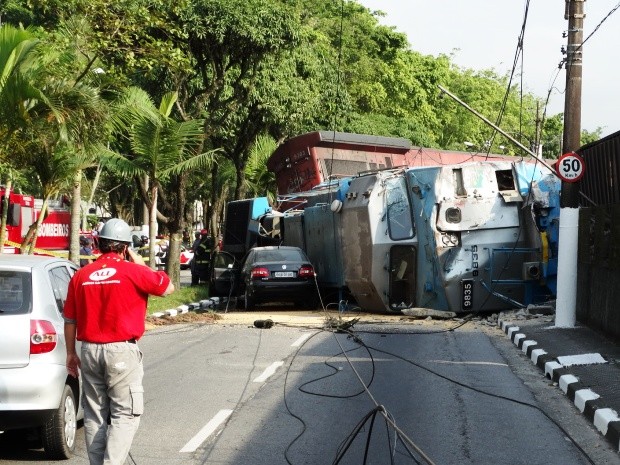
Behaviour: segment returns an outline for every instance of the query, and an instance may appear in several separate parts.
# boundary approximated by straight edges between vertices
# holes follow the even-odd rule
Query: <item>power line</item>
[[[620,8],[620,1],[615,7],[610,10],[608,14],[603,18],[590,34],[586,37],[578,48],[578,49],[582,47],[598,30],[601,26],[614,12]]]

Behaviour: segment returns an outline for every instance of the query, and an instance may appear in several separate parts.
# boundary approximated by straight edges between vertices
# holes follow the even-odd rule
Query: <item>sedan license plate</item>
[[[295,277],[295,273],[291,271],[283,271],[279,272],[274,272],[274,276],[277,278],[291,278]]]

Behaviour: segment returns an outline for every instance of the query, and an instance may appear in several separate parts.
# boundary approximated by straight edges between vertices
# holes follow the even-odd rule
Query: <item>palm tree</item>
[[[36,41],[29,31],[7,25],[0,28],[0,143],[0,155],[6,158],[9,153],[12,166],[24,166],[33,171],[39,184],[43,203],[41,211],[35,223],[31,225],[22,244],[22,253],[31,253],[35,245],[38,229],[45,216],[49,200],[74,182],[74,191],[79,193],[79,185],[75,183],[81,176],[82,170],[93,163],[93,154],[100,141],[107,117],[107,105],[100,96],[98,88],[92,85],[85,72],[95,61],[89,60],[82,68],[78,59],[77,47],[56,47],[52,41]],[[79,210],[76,221],[72,218],[71,259],[78,261]],[[60,28],[60,33],[66,36],[73,36],[71,29]],[[74,30],[80,24],[73,24]]]
[[[28,59],[38,42],[29,30],[17,28],[10,25],[0,26],[0,160],[7,160],[12,149],[20,147],[21,143],[16,143],[14,130],[18,123],[18,116],[24,117],[26,111],[25,102],[32,98],[40,96],[39,92],[30,84],[29,73],[36,70]],[[3,206],[0,221],[0,253],[3,253],[6,239],[6,226],[8,210],[8,194],[3,200]],[[7,174],[5,185],[7,193],[11,192],[14,168],[8,163],[5,170]]]
[[[277,141],[268,135],[260,135],[256,140],[251,149],[245,171],[246,193],[250,196],[264,196],[268,198],[271,204],[275,204],[277,189],[275,179],[275,174],[267,170],[267,161],[277,147]]]
[[[141,190],[143,199],[149,208],[149,265],[155,268],[155,238],[158,222],[158,197],[164,183],[174,175],[180,175],[200,167],[207,166],[213,162],[213,151],[196,154],[195,150],[203,139],[202,120],[193,120],[178,122],[169,116],[177,99],[177,92],[171,92],[163,95],[156,117],[152,117],[155,112],[143,113],[134,113],[125,123],[128,133],[132,154],[128,156],[108,153],[106,164],[121,174],[136,179],[136,183]],[[179,230],[178,238],[173,235],[168,254],[167,270],[175,286],[179,285],[179,258],[181,239]],[[155,107],[150,98],[143,90],[135,88],[131,90],[131,99],[145,103],[150,101],[154,110]],[[148,187],[144,189],[141,181],[148,175]]]

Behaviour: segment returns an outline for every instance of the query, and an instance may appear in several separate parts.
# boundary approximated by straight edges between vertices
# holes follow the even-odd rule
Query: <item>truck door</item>
[[[408,245],[397,245],[391,247],[389,261],[390,264],[389,305],[391,309],[398,309],[415,307],[416,299],[416,281],[415,277],[416,261],[416,250],[414,246]]]

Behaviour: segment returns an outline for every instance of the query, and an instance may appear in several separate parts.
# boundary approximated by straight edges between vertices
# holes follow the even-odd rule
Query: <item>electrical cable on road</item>
[[[385,419],[398,434],[400,438],[406,442],[430,465],[434,465],[434,462],[399,428],[392,420],[390,416],[386,414],[386,409],[382,406],[380,411]],[[342,354],[346,359],[368,396],[375,405],[377,409],[380,405],[374,397],[364,382],[345,351],[336,335],[334,333],[334,338],[342,350]],[[350,333],[356,342],[362,343],[360,339]]]
[[[353,394],[341,395],[319,393],[306,390],[304,387],[333,376],[340,372],[340,368],[331,365],[328,361],[342,354],[338,353],[330,357],[324,361],[324,364],[331,368],[333,372],[324,376],[310,380],[302,384],[297,388],[300,392],[321,397],[345,399],[358,396],[364,393],[363,389],[360,391]],[[371,361],[371,366],[372,366],[370,379],[366,385],[369,387],[372,385],[376,371],[375,363],[371,351],[367,348],[365,348]],[[360,346],[347,351],[349,352],[359,350]]]
[[[434,463],[396,424],[384,407],[379,405],[363,380],[353,365],[347,354],[348,351],[344,350],[338,338],[336,331],[329,331],[325,329],[321,329],[306,340],[296,351],[292,357],[286,372],[284,384],[284,403],[289,414],[301,422],[302,426],[302,430],[288,445],[284,453],[286,461],[289,465],[293,465],[288,456],[288,452],[293,445],[304,433],[307,427],[303,419],[292,411],[288,403],[286,392],[288,382],[288,378],[292,365],[300,351],[309,341],[321,332],[326,331],[330,332],[341,349],[341,353],[345,358],[358,379],[362,387],[362,391],[354,395],[356,396],[365,392],[371,399],[374,404],[377,411],[380,411],[387,424],[393,428],[399,440],[404,444],[412,459],[419,463],[412,454],[409,447],[419,454],[425,461],[429,465],[434,465]],[[346,332],[347,338],[351,338],[355,340],[357,336],[350,332]],[[306,392],[311,395],[317,395],[327,397],[337,397],[323,394],[318,394]],[[374,360],[371,356],[373,373],[371,383],[374,378]],[[324,377],[310,381],[314,382],[327,377]],[[310,384],[306,383],[303,386]]]
[[[592,465],[596,465],[592,459],[587,453],[565,429],[555,420],[548,414],[538,406],[533,404],[505,396],[488,392],[474,387],[458,381],[436,372],[424,366],[398,355],[384,350],[369,346],[369,349],[391,356],[413,365],[432,374],[459,386],[481,394],[510,402],[532,408],[540,412],[556,426],[572,443]]]
[[[474,387],[444,375],[400,355],[367,344],[355,333],[361,333],[362,331],[348,331],[347,336],[355,342],[363,346],[370,352],[375,351],[390,356],[419,368],[449,382],[474,392],[534,409],[541,413],[559,429],[591,464],[596,465],[587,453],[563,427],[545,411],[536,405],[505,396],[488,392]],[[368,388],[370,384],[366,385],[352,363],[347,354],[355,349],[345,350],[340,343],[336,332],[330,331],[333,335],[350,367],[363,387],[363,392],[368,394],[375,406],[362,420],[363,425],[373,414],[380,413],[385,419],[386,423],[396,431],[396,437],[406,448],[410,456],[415,460],[414,453],[416,452],[422,456],[428,464],[432,464],[431,459],[425,456],[421,451],[396,424],[394,420],[384,407],[378,403]],[[293,356],[286,373],[284,389],[284,400],[286,407],[290,414],[302,423],[303,429],[297,437],[290,443],[285,452],[287,463],[292,464],[288,457],[288,452],[293,443],[302,436],[306,429],[306,424],[300,417],[291,411],[286,398],[286,390],[288,375],[294,361],[305,343],[326,329],[321,329],[314,334],[300,346]],[[302,387],[334,375],[330,374],[305,383],[297,389],[308,394],[329,397],[338,397],[338,396],[315,393],[300,389]],[[434,334],[453,331],[455,327],[444,331],[426,332],[388,333],[391,335],[409,334]],[[383,335],[387,333],[376,331],[363,331],[367,334],[376,334]],[[359,422],[351,434],[355,437],[359,432]],[[336,464],[341,458],[341,449],[339,448],[337,456]],[[373,380],[375,368],[374,357],[372,359]],[[352,440],[350,435],[343,444],[349,444]],[[459,327],[463,325],[472,320],[468,320],[461,323]],[[410,445],[414,451],[409,450]]]

